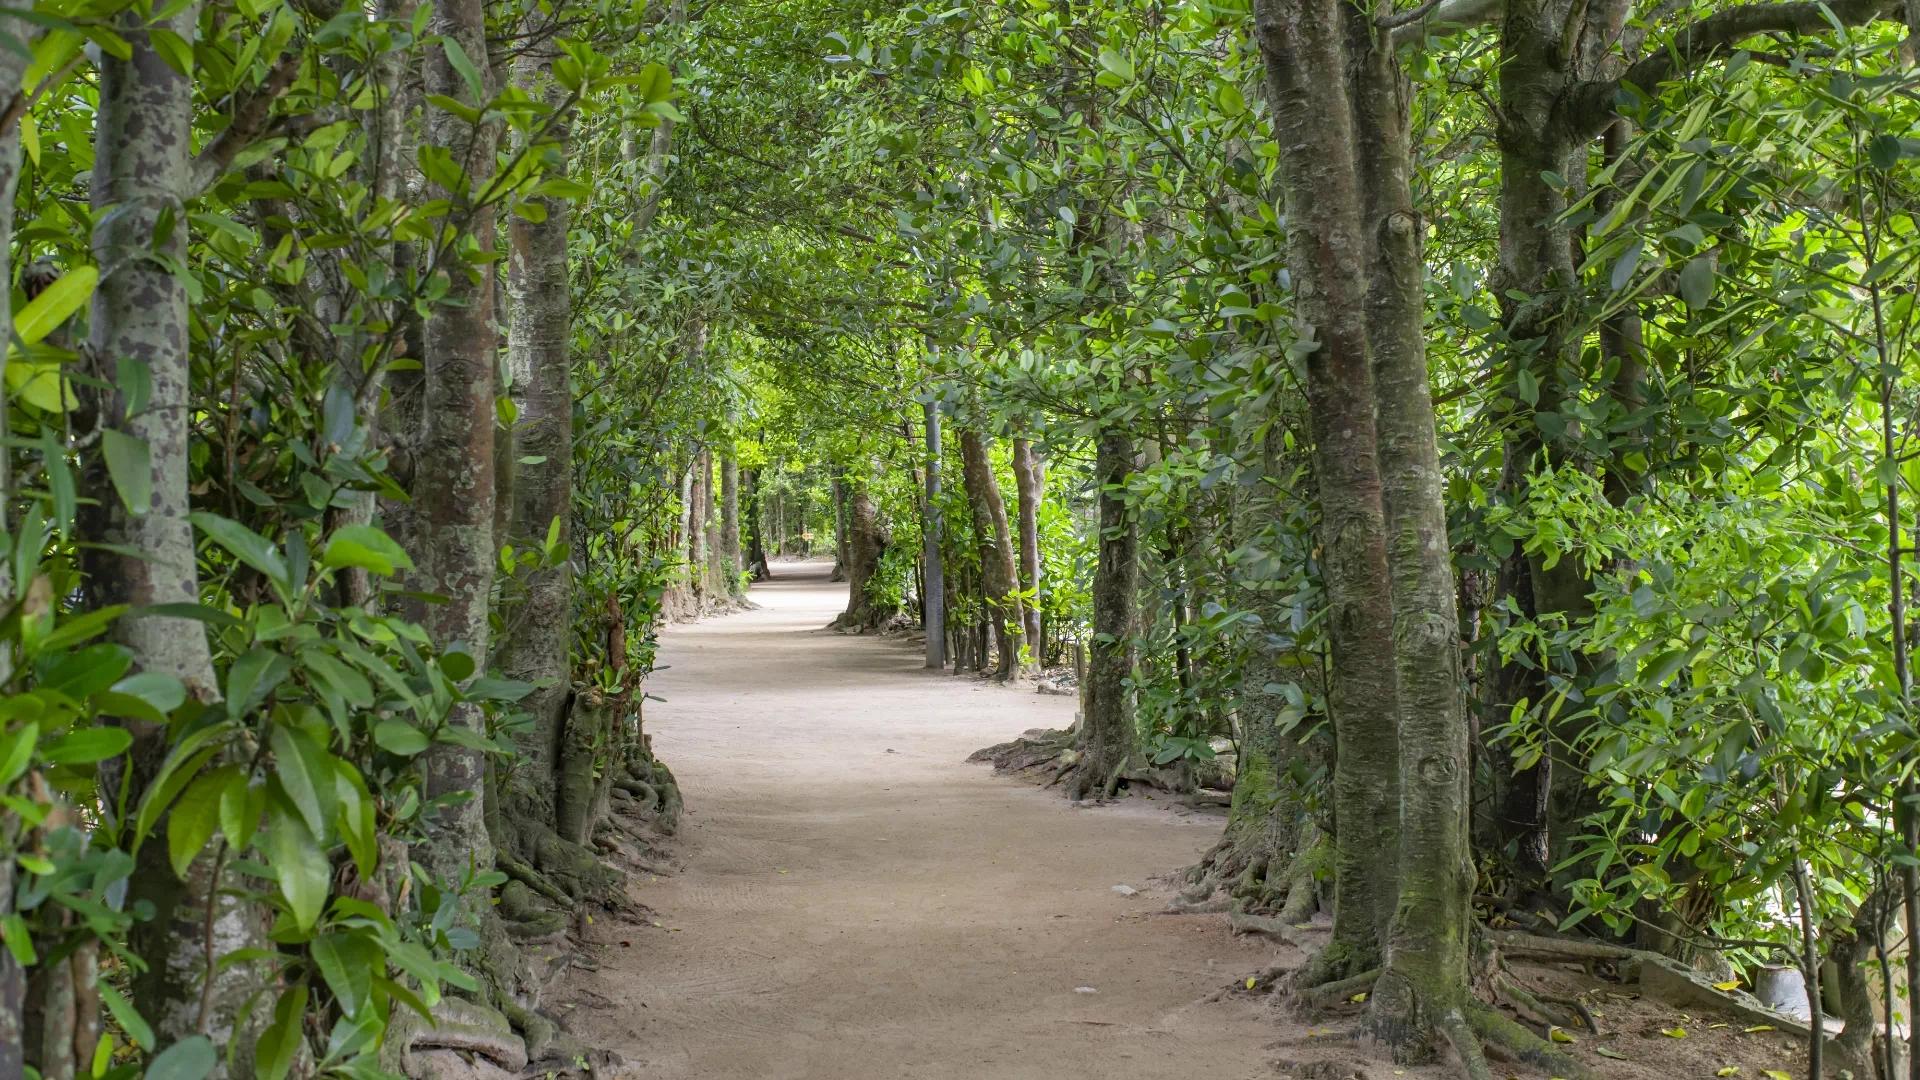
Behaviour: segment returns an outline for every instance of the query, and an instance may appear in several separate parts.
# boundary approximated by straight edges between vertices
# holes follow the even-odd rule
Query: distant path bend
[[[1243,1080],[1270,1075],[1261,1048],[1276,1032],[1254,1004],[1195,1004],[1205,993],[1266,962],[1262,946],[1230,940],[1219,916],[1160,916],[1162,889],[1127,898],[1113,890],[1190,863],[1219,836],[1218,818],[1185,817],[1147,802],[1093,810],[963,761],[971,751],[1031,728],[1069,724],[1073,702],[923,670],[921,653],[894,640],[843,636],[822,629],[845,604],[846,585],[829,583],[827,563],[780,562],[751,596],[762,609],[666,630],[647,715],[655,750],[675,771],[690,809],[680,835],[684,873],[639,884],[638,895],[660,913],[662,928],[602,928],[597,970],[574,973],[553,1000],[587,1041],[622,1053],[629,1076],[649,1080],[994,1080],[1122,1077]]]

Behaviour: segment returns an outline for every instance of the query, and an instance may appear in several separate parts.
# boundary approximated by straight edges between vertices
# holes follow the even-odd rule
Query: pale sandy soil
[[[1257,940],[1231,941],[1219,916],[1158,916],[1167,894],[1145,879],[1193,862],[1219,835],[1219,817],[1187,815],[1142,800],[1093,810],[963,761],[971,751],[1034,727],[1069,724],[1074,702],[923,671],[916,651],[900,641],[841,636],[821,629],[844,605],[845,586],[827,583],[825,564],[777,562],[774,581],[752,592],[761,609],[667,631],[648,715],[655,750],[677,772],[689,809],[679,842],[681,873],[639,882],[634,895],[657,911],[662,927],[598,925],[583,960],[599,969],[574,971],[549,1000],[588,1041],[620,1052],[632,1078],[801,1080],[1169,1078],[1239,1080],[1273,1076],[1266,1046],[1285,1033],[1265,1006],[1245,1000],[1198,1004],[1207,992],[1272,961],[1273,949]],[[1143,890],[1130,898],[1114,893],[1116,883]]]

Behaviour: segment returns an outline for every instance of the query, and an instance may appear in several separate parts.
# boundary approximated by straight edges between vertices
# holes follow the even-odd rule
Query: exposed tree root
[[[1468,1080],[1492,1080],[1492,1073],[1485,1054],[1460,1009],[1452,1007],[1436,1020],[1436,1027],[1452,1047],[1461,1061]]]
[[[1644,955],[1640,950],[1598,942],[1582,941],[1509,931],[1485,931],[1486,938],[1505,954],[1511,956],[1558,961],[1611,960],[1628,960]]]
[[[1600,1080],[1599,1076],[1582,1063],[1488,1005],[1475,1001],[1467,1003],[1465,1013],[1472,1032],[1491,1047],[1496,1046],[1513,1054],[1522,1061],[1547,1069],[1552,1076],[1573,1080]]]
[[[1235,936],[1256,933],[1266,935],[1298,948],[1307,948],[1306,944],[1293,926],[1278,919],[1252,914],[1245,911],[1246,900],[1234,899],[1227,910],[1229,930]]]
[[[1500,996],[1507,999],[1531,1014],[1537,1022],[1550,1026],[1572,1028],[1578,1018],[1573,1012],[1564,1012],[1550,1008],[1542,998],[1533,994],[1507,975],[1495,975],[1494,984]],[[1564,1004],[1564,999],[1555,999],[1555,1004]],[[1591,1014],[1582,1007],[1581,1012],[1586,1012],[1589,1019]],[[1595,1030],[1589,1022],[1589,1030]]]
[[[1312,1012],[1343,1000],[1372,986],[1381,975],[1381,970],[1376,968],[1355,975],[1303,987],[1299,985],[1297,972],[1294,996],[1295,1005],[1301,1012]],[[1308,972],[1314,965],[1310,963],[1302,972]],[[1321,952],[1315,959],[1328,954]]]

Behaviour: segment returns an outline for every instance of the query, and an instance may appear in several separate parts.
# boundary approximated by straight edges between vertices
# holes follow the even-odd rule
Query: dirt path
[[[1263,947],[1229,940],[1219,916],[1163,917],[1160,889],[1125,898],[1111,888],[1189,863],[1218,837],[1219,818],[1184,816],[1143,803],[1096,810],[1075,809],[1060,797],[963,763],[970,751],[1030,728],[1070,723],[1073,699],[1010,691],[927,671],[903,643],[820,631],[844,603],[846,586],[827,583],[825,564],[781,562],[774,581],[752,592],[760,610],[668,630],[648,719],[656,750],[676,771],[691,809],[680,839],[684,872],[638,886],[663,927],[601,927],[589,958],[600,970],[575,972],[552,1000],[586,1039],[622,1053],[634,1078],[882,1080],[952,1078],[1206,1077],[1210,1080],[1265,1078],[1273,1025],[1249,1002],[1195,1003],[1204,993],[1263,963]]]

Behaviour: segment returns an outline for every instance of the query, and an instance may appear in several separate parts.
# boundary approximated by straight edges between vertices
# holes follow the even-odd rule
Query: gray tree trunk
[[[1023,620],[1025,641],[1034,652],[1034,662],[1044,667],[1045,657],[1038,655],[1042,645],[1038,604],[1038,590],[1041,578],[1041,567],[1038,528],[1038,513],[1044,490],[1043,467],[1029,440],[1017,437],[1012,443],[1012,463],[1017,486],[1020,590],[1033,593],[1033,602],[1023,603]]]
[[[129,12],[118,28],[132,46],[129,60],[102,56],[92,195],[95,216],[94,255],[104,272],[92,304],[90,347],[98,376],[114,388],[98,396],[99,422],[144,440],[151,456],[152,502],[144,514],[129,513],[104,475],[91,474],[93,537],[137,554],[92,549],[88,556],[90,601],[97,605],[198,603],[196,551],[188,515],[189,303],[184,282],[141,254],[152,248],[156,224],[164,210],[177,222],[158,254],[181,261],[186,256],[187,224],[184,203],[191,180],[192,83],[160,58],[140,21]],[[128,902],[151,901],[156,915],[134,926],[129,946],[149,965],[133,982],[134,1004],[151,1023],[162,1046],[201,1032],[202,979],[207,976],[206,929],[210,922],[219,954],[267,946],[265,914],[257,905],[224,892],[211,848],[193,861],[183,882],[168,865],[165,842],[157,837],[143,846]],[[174,674],[202,701],[220,699],[203,624],[192,620],[146,617],[117,622],[114,634],[133,651],[137,669]],[[224,1056],[217,1075],[251,1076],[251,1033],[264,1017],[247,1003],[268,977],[259,965],[242,963],[214,974],[205,1028],[220,1047],[236,1036],[231,1071]],[[166,754],[166,731],[129,720],[136,738],[130,784],[135,800]],[[151,389],[146,406],[133,414],[118,387],[121,366],[145,366]],[[192,3],[157,25],[193,40],[199,7]]]
[[[930,400],[924,404],[926,444],[925,487],[922,504],[923,561],[924,565],[923,626],[925,633],[925,667],[943,671],[946,664],[945,615],[945,576],[940,544],[942,529],[939,501],[941,496],[941,418],[937,402]]]
[[[510,454],[514,460],[539,459],[516,466],[508,538],[517,546],[540,546],[557,521],[559,543],[571,543],[572,400],[569,381],[571,336],[568,258],[569,200],[542,197],[545,219],[537,222],[515,214],[509,226],[508,290],[513,302],[508,342],[511,368],[525,381],[516,397],[521,410]],[[513,616],[502,650],[501,666],[510,676],[539,686],[521,703],[535,718],[525,748],[525,763],[535,791],[550,792],[570,690],[569,652],[573,634],[571,558],[529,575],[525,603]],[[514,64],[514,80],[521,90],[558,108],[567,93],[545,75],[557,53],[545,44],[527,49]],[[560,154],[560,165],[549,167],[550,173],[564,174],[570,133],[563,119],[547,152]]]
[[[447,274],[449,288],[426,322],[424,346],[425,436],[414,479],[423,589],[449,597],[447,602],[426,607],[423,623],[438,647],[464,643],[480,672],[487,669],[489,638],[488,609],[494,564],[494,410],[496,354],[491,270],[474,274],[448,250],[440,251],[432,272]],[[456,881],[470,864],[489,870],[495,859],[485,823],[483,757],[476,751],[441,742],[428,752],[426,789],[430,797],[469,791],[473,799],[443,811],[429,846],[427,865],[441,878]],[[431,190],[463,210],[494,170],[493,135],[440,108],[428,108],[426,138],[464,165],[472,191]],[[458,42],[469,58],[488,56],[484,6],[477,0],[448,0],[434,6],[429,32]],[[425,63],[425,91],[482,107],[442,46],[428,45]],[[496,235],[491,207],[471,210],[466,228],[490,248]],[[484,728],[485,716],[475,704],[456,706],[451,722],[479,732]]]
[[[1138,532],[1120,493],[1134,469],[1135,447],[1132,439],[1118,424],[1103,428],[1096,445],[1095,480],[1099,487],[1099,522],[1098,557],[1093,580],[1093,636],[1083,697],[1084,711],[1077,747],[1082,756],[1069,793],[1075,799],[1104,794],[1110,779],[1127,761],[1138,742],[1130,696],[1126,684],[1133,670],[1137,594],[1139,585]]]
[[[1021,679],[1020,648],[1023,624],[1020,601],[1015,593],[1017,586],[1015,555],[1005,504],[992,472],[986,438],[974,430],[962,429],[960,436],[964,483],[980,529],[979,548],[983,595],[991,624],[998,639],[999,680],[1010,684]]]

